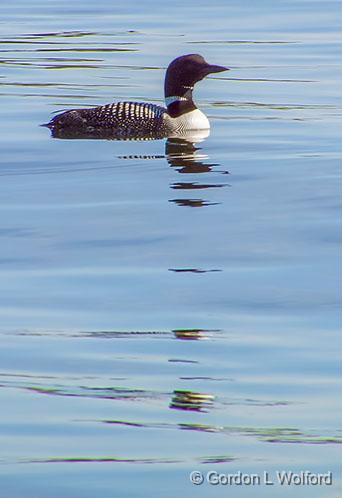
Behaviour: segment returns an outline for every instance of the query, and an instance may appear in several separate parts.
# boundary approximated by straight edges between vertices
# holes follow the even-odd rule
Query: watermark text
[[[205,472],[195,470],[190,473],[190,480],[192,484],[197,485],[207,484],[215,486],[272,486],[276,485],[281,486],[331,486],[333,483],[333,476],[331,471],[323,473],[316,473],[308,470],[297,472],[289,470],[277,470],[273,472],[265,471],[261,473],[246,473],[239,471],[232,473],[221,473],[213,470]]]

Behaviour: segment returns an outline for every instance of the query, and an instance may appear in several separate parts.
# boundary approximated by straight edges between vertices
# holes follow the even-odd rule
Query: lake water
[[[173,497],[179,493],[191,497],[340,497],[342,492],[341,453],[341,320],[342,181],[341,2],[312,0],[187,2],[142,2],[17,0],[0,4],[0,117],[1,182],[0,269],[0,354],[1,496],[11,498]],[[211,76],[196,87],[195,100],[211,121],[211,136],[197,144],[173,141],[60,140],[51,138],[48,130],[39,126],[59,110],[103,104],[119,100],[140,100],[162,104],[164,71],[173,58],[186,53],[200,53],[211,63],[229,66],[232,71]],[[207,472],[269,475],[275,485],[211,485],[206,482]],[[332,485],[280,485],[276,480],[276,471],[332,473]],[[190,484],[189,473],[194,470],[204,473],[203,485]]]

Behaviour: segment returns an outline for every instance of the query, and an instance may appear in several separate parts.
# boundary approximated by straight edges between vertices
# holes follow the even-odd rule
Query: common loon
[[[210,125],[208,119],[196,106],[193,100],[192,94],[195,83],[201,80],[209,74],[229,70],[226,67],[208,64],[202,56],[197,54],[187,54],[179,57],[172,61],[166,70],[164,89],[166,108],[154,104],[126,101],[109,104],[92,108],[74,109],[66,111],[54,117],[46,126],[51,129],[53,135],[68,138],[68,133],[72,132],[69,138],[88,134],[92,136],[103,135],[127,138],[134,136],[167,136],[192,130],[210,130]]]

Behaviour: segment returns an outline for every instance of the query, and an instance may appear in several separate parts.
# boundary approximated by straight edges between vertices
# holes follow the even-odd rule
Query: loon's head
[[[165,101],[170,115],[174,117],[190,111],[196,109],[192,99],[192,93],[195,83],[201,80],[209,74],[228,70],[228,68],[221,66],[208,64],[202,56],[197,54],[189,54],[177,58],[171,62],[166,71],[164,88],[165,92]]]

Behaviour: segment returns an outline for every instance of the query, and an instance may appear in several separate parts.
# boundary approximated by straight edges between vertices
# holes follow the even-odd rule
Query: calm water
[[[226,496],[340,497],[342,492],[341,455],[341,253],[342,69],[341,2],[304,0],[199,3],[195,2],[141,2],[17,0],[0,4],[1,187],[0,264],[0,353],[1,495],[7,498],[171,497],[181,493],[191,497]],[[200,143],[153,141],[52,140],[48,130],[38,126],[58,110],[102,104],[122,99],[162,102],[164,69],[176,55],[199,52],[211,62],[229,66],[232,71],[208,78],[196,88],[196,101],[212,121],[211,136]],[[190,484],[191,471],[249,474],[287,470],[333,473],[333,486],[215,486]]]

